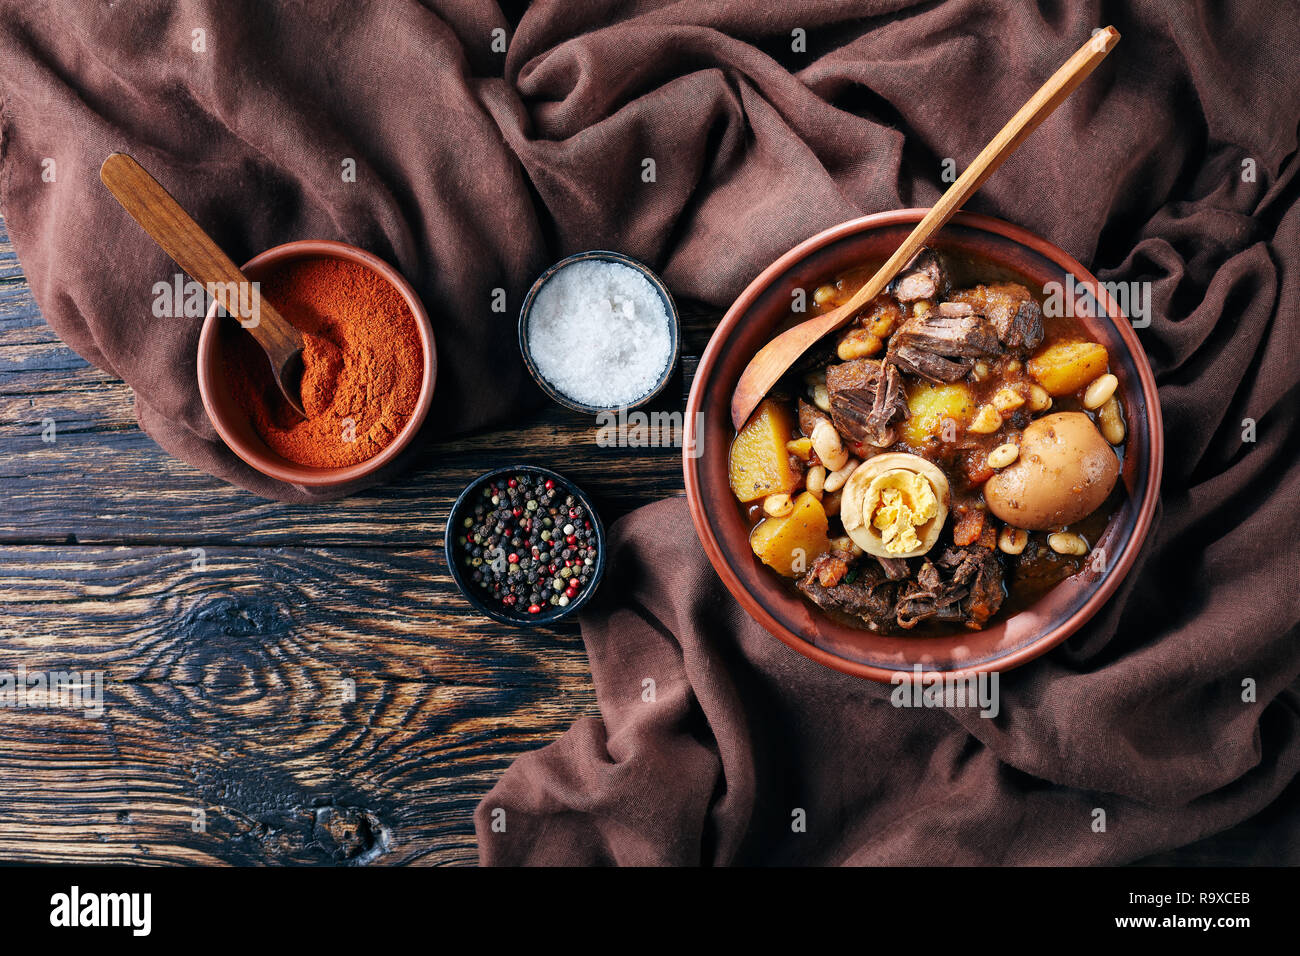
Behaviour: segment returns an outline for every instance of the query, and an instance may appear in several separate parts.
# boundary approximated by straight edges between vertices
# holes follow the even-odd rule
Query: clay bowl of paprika
[[[366,479],[398,457],[418,433],[431,405],[437,367],[434,335],[426,312],[411,285],[387,263],[362,249],[337,241],[301,240],[273,247],[245,263],[242,270],[262,293],[303,335],[302,403],[308,414],[306,421],[278,395],[265,354],[237,320],[222,314],[214,302],[200,333],[197,362],[199,388],[206,413],[223,441],[242,461],[271,478],[301,486],[344,487]]]

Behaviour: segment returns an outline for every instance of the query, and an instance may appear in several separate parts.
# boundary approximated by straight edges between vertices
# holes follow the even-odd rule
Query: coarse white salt
[[[528,317],[527,344],[538,373],[561,393],[579,403],[604,408],[624,407],[644,397],[659,383],[669,363],[672,349],[669,314],[655,287],[639,270],[613,261],[583,260],[560,268],[543,283],[532,304]]]

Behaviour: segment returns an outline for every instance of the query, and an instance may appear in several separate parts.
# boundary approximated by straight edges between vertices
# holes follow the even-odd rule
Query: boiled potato
[[[930,437],[939,433],[944,418],[950,418],[960,425],[966,425],[975,412],[975,403],[969,389],[962,383],[942,384],[937,385],[923,382],[908,390],[908,402],[909,418],[901,425],[901,436],[906,443],[914,447],[922,447]]]
[[[831,548],[827,535],[828,521],[821,502],[809,492],[804,492],[796,499],[793,511],[783,518],[766,518],[753,529],[750,536],[751,547],[759,559],[785,576],[796,577],[805,572],[815,558]]]
[[[771,494],[792,492],[799,484],[802,474],[791,464],[786,445],[791,440],[795,425],[794,412],[785,404],[766,398],[732,443],[729,462],[729,479],[732,490],[741,502],[755,501]]]
[[[1054,343],[1039,351],[1028,363],[1028,371],[1051,396],[1069,395],[1085,387],[1107,370],[1108,356],[1105,347],[1097,343],[1079,341]]]
[[[985,482],[983,492],[988,508],[995,516],[1015,528],[1034,530],[1056,530],[1079,521],[1103,504],[1116,483],[1119,471],[1119,462],[1114,452],[1087,415],[1079,412],[1065,412],[1048,415],[1032,422],[1023,432],[1017,460]]]

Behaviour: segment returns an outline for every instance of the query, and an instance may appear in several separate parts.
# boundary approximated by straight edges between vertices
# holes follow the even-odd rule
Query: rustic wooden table
[[[1,221],[0,225],[0,671],[102,671],[106,708],[101,718],[66,709],[0,708],[0,861],[107,863],[470,863],[476,861],[472,810],[515,756],[553,740],[579,716],[597,714],[587,661],[576,625],[536,632],[506,628],[474,613],[458,595],[442,560],[443,528],[452,499],[475,474],[521,459],[556,468],[589,490],[608,522],[647,502],[682,492],[679,450],[598,448],[593,420],[552,406],[512,430],[429,446],[400,481],[340,502],[306,507],[269,502],[228,485],[166,455],[136,426],[130,387],[85,362],[59,341],[41,318]],[[685,308],[684,354],[699,354],[717,315]],[[680,380],[669,402],[684,405]]]

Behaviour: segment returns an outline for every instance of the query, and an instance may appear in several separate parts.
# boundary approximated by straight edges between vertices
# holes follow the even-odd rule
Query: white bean
[[[1080,535],[1064,532],[1053,533],[1048,538],[1048,543],[1052,550],[1060,554],[1080,556],[1088,553],[1089,548],[1085,540]]]
[[[988,467],[996,469],[1003,468],[1013,463],[1018,458],[1019,450],[1016,444],[1009,442],[998,446],[989,453],[987,460]]]
[[[814,384],[812,395],[814,405],[821,410],[828,413],[831,411],[831,407],[829,393],[827,387],[824,383]]]
[[[839,491],[844,485],[861,462],[851,457],[843,467],[827,475],[824,485],[824,490],[829,493]]]
[[[765,496],[763,503],[763,509],[766,514],[773,517],[785,517],[793,511],[793,502],[789,494],[782,493]]]
[[[863,329],[856,329],[851,332],[840,341],[837,347],[837,357],[844,361],[848,361],[873,355],[877,353],[882,347],[881,339]]]
[[[1052,399],[1049,393],[1041,386],[1037,384],[1030,384],[1028,403],[1031,411],[1036,412],[1044,411],[1052,406]]]
[[[1088,385],[1082,401],[1086,409],[1093,410],[1098,409],[1108,401],[1114,394],[1118,385],[1118,380],[1115,375],[1108,373],[1100,376]]]
[[[1002,419],[995,407],[987,404],[980,407],[973,421],[967,427],[967,431],[978,434],[990,434],[997,431],[1002,425]]]
[[[805,486],[807,491],[811,493],[820,500],[823,494],[825,481],[827,474],[826,468],[822,465],[816,465],[809,468],[805,477]]]
[[[1119,403],[1116,397],[1112,395],[1101,407],[1098,413],[1101,433],[1111,445],[1121,445],[1126,437],[1126,428]]]
[[[998,546],[1001,551],[1009,555],[1017,555],[1023,552],[1028,542],[1028,533],[1022,529],[1015,528],[1008,525],[1001,529],[998,539]]]
[[[1025,403],[1025,398],[1013,389],[1005,387],[998,390],[991,400],[992,405],[1000,412],[1005,411],[1012,411]]]
[[[848,454],[844,449],[839,434],[830,422],[824,420],[818,422],[814,428],[811,437],[813,447],[819,459],[831,473],[845,467],[848,460]]]

